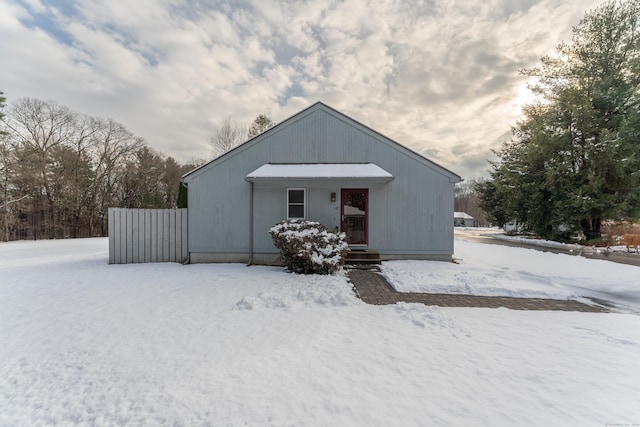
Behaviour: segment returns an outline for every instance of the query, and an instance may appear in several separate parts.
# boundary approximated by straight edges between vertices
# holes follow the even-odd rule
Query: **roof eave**
[[[306,176],[295,177],[291,176],[285,177],[262,177],[248,176],[243,179],[249,182],[276,182],[283,181],[281,182],[318,181],[339,181],[362,182],[387,183],[395,179],[393,176],[387,177],[312,177]]]

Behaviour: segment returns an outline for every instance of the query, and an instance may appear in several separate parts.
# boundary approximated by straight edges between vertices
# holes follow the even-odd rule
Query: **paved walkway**
[[[534,298],[521,298],[490,296],[481,296],[454,294],[420,293],[401,293],[394,290],[384,277],[374,271],[364,270],[349,270],[348,275],[359,297],[366,303],[376,305],[394,304],[398,302],[417,303],[447,307],[472,307],[495,308],[503,307],[516,310],[565,311],[596,312],[608,312],[606,309],[585,304],[571,300],[561,300]]]

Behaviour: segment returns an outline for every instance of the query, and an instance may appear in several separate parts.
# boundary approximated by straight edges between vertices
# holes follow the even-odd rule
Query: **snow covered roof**
[[[388,182],[394,179],[393,175],[373,163],[333,163],[329,164],[323,163],[278,164],[268,163],[263,165],[246,176],[245,179],[249,181],[280,180],[309,179],[342,179],[383,182]]]
[[[461,218],[468,219],[472,219],[474,218],[470,215],[464,212],[454,212],[454,218]]]

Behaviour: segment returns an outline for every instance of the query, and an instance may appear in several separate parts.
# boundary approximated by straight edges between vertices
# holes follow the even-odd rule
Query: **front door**
[[[368,189],[341,189],[341,231],[345,233],[347,241],[350,245],[367,245],[368,235]]]

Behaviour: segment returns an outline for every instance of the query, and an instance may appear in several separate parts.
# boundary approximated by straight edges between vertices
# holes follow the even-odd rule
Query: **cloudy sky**
[[[279,122],[320,100],[469,179],[486,175],[491,150],[510,138],[510,129],[520,114],[519,106],[529,98],[519,69],[537,65],[540,56],[553,51],[558,42],[571,40],[571,27],[602,0],[100,0],[0,0],[0,88],[9,103],[21,97],[52,99],[80,113],[116,119],[155,149],[182,162],[213,156],[208,139],[226,117],[248,123],[262,112]]]

